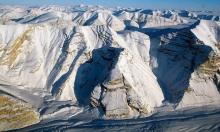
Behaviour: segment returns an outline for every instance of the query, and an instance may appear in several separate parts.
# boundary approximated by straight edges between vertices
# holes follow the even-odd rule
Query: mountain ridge
[[[0,90],[26,102],[33,107],[40,117],[36,122],[43,120],[50,120],[58,118],[62,113],[67,118],[79,112],[86,112],[88,107],[92,111],[98,111],[94,118],[99,119],[124,119],[150,116],[157,113],[158,109],[162,109],[169,111],[195,108],[208,105],[218,106],[220,101],[219,84],[220,75],[219,70],[219,45],[220,37],[219,16],[196,16],[193,12],[183,11],[173,11],[116,9],[107,9],[103,7],[91,6],[62,7],[56,6],[52,6],[36,8],[28,8],[18,7],[14,8],[10,7],[1,7],[0,16],[1,17],[0,24]],[[166,107],[171,109],[173,110],[167,110]]]

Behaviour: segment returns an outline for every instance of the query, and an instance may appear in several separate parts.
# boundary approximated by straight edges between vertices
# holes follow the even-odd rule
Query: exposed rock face
[[[155,74],[158,78],[159,83],[165,94],[165,99],[177,104],[178,108],[182,107],[193,106],[200,106],[204,103],[212,103],[218,101],[220,98],[218,90],[219,90],[218,82],[219,59],[219,55],[218,42],[218,36],[219,28],[214,22],[201,21],[197,27],[191,30],[187,29],[181,30],[168,34],[163,35],[159,38],[152,38],[153,45],[150,52],[151,56],[150,64]],[[206,38],[204,30],[205,28],[210,37]]]
[[[219,49],[218,47],[219,43],[220,31],[219,26],[215,23],[210,21],[206,21],[202,20],[198,26],[194,29],[192,29],[192,31],[198,39],[200,39],[203,44],[207,44],[208,46],[212,48],[205,60],[202,64],[197,67],[191,75],[188,89],[179,105],[179,106],[183,107],[185,104],[185,108],[187,106],[200,106],[204,103],[209,104],[215,103],[215,102],[220,100],[219,87],[219,77],[218,79],[220,63],[219,62]],[[188,100],[192,98],[195,98],[193,99],[193,103]],[[210,37],[205,37],[207,35]],[[207,30],[202,30],[202,29],[206,29]]]
[[[96,94],[96,92],[99,92],[98,87],[97,85],[103,84],[102,83],[108,75],[112,68],[114,68],[114,67],[117,62],[118,57],[122,49],[115,48],[109,47],[102,47],[104,48],[97,49],[93,51],[92,58],[80,66],[76,76],[75,86],[75,90],[77,101],[78,99],[79,104],[86,105],[90,104],[89,103],[90,96],[95,86],[97,86],[95,89],[94,94],[94,95],[98,96]],[[93,97],[96,98],[98,98],[97,97]]]
[[[203,44],[207,45],[212,48],[212,50],[209,54],[205,62],[200,65],[199,66],[192,74],[190,80],[189,86],[190,92],[186,93],[180,103],[180,105],[191,106],[200,106],[204,103],[214,103],[215,105],[215,102],[220,100],[219,87],[219,78],[218,78],[220,65],[219,64],[219,48],[218,48],[220,37],[220,29],[218,25],[215,22],[202,20],[199,25],[195,28],[191,30],[195,35]],[[194,103],[188,101],[190,98],[194,98]],[[205,31],[200,31],[203,30]]]
[[[182,98],[184,94],[184,90],[188,88],[191,75],[198,67],[199,66],[207,61],[209,59],[207,59],[211,51],[211,48],[207,46],[203,45],[203,43],[199,42],[191,32],[190,30],[182,30],[177,32],[169,34],[163,35],[159,38],[160,43],[157,48],[156,48],[151,51],[152,61],[154,61],[156,57],[157,65],[157,66],[152,65],[152,68],[158,79],[162,88],[163,88],[167,99],[172,102],[178,103]],[[156,62],[151,62],[152,64]]]
[[[214,76],[213,80],[216,85],[219,92],[220,94],[220,71],[218,70],[216,74]]]
[[[130,109],[127,102],[127,90],[124,84],[124,80],[123,76],[120,72],[118,68],[119,67],[115,67],[111,72],[109,76],[104,82],[102,85],[105,90],[105,92],[101,101],[102,105],[106,108],[104,108],[106,112],[106,116],[111,118],[114,117],[119,117],[117,118],[124,117],[128,117],[130,114]]]
[[[211,55],[210,53],[208,60],[201,65],[198,69],[198,71],[199,73],[207,75],[211,77],[212,76],[219,70],[220,64],[220,56],[217,52],[217,54],[213,52],[212,53]]]
[[[117,66],[110,72],[110,74],[109,75],[102,84],[96,87],[95,88],[92,93],[91,100],[91,105],[94,107],[103,107],[105,114],[107,118],[126,118],[131,117],[133,113],[137,111],[141,114],[148,114],[151,112],[150,109],[142,99],[129,84],[124,77]]]
[[[26,8],[25,7],[13,8],[0,6],[0,90],[28,103],[26,103],[0,96],[5,106],[7,106],[6,111],[12,111],[13,106],[20,107],[14,111],[20,114],[9,118],[1,115],[0,121],[7,122],[4,129],[23,127],[38,122],[38,116],[29,105],[37,109],[40,114],[41,119],[51,120],[63,118],[68,119],[82,111],[81,115],[87,112],[94,114],[89,120],[98,118],[111,119],[130,118],[150,115],[158,110],[174,106],[174,110],[177,108],[186,108],[209,105],[219,106],[220,98],[220,53],[220,33],[219,22],[213,21],[197,20],[202,16],[196,16],[187,11],[168,11],[133,9],[108,9],[101,7],[92,6],[60,7]],[[28,121],[15,125],[24,120]],[[28,117],[34,117],[29,120]],[[1,110],[5,110],[3,106]]]
[[[130,111],[129,107],[127,102],[126,91],[125,89],[117,89],[113,91],[107,91],[104,96],[102,102],[103,107],[104,105],[105,111],[107,113],[105,113],[108,118],[118,118],[129,117]]]
[[[39,114],[28,104],[18,100],[16,100],[11,97],[3,95],[0,95],[0,131],[2,131],[16,129],[31,125],[39,122]]]

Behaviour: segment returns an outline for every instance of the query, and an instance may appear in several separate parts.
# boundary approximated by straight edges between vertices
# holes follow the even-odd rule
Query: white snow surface
[[[212,75],[203,74],[199,69],[200,65],[206,62],[212,52],[219,55],[220,43],[220,28],[217,21],[218,16],[214,16],[207,20],[210,17],[195,15],[195,12],[183,11],[168,11],[116,8],[118,9],[112,9],[96,6],[81,6],[70,7],[55,6],[39,7],[26,7],[10,6],[0,7],[0,90],[12,95],[29,103],[35,107],[43,117],[53,118],[67,110],[74,114],[80,112],[90,106],[91,97],[101,104],[96,107],[104,107],[107,111],[100,112],[98,118],[104,118],[110,114],[110,118],[133,118],[141,115],[148,116],[157,112],[156,108],[161,108],[167,105],[174,106],[174,110],[184,108],[211,105],[219,106],[220,97],[220,86],[218,82],[219,70],[219,64]],[[198,53],[191,47],[199,47],[203,53]],[[195,66],[197,58],[202,63]],[[204,18],[208,18],[205,20],[199,20]],[[206,51],[211,53],[206,54]]]

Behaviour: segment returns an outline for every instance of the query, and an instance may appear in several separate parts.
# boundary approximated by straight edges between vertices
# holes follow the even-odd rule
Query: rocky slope
[[[0,14],[0,90],[5,94],[12,97],[22,105],[19,99],[24,101],[33,108],[25,112],[39,113],[40,119],[35,115],[34,121],[25,120],[23,125],[10,128],[22,127],[44,120],[51,120],[61,116],[67,117],[84,111],[89,107],[90,111],[97,110],[99,114],[94,118],[116,119],[142,117],[150,115],[157,112],[157,109],[170,106],[174,109],[172,110],[210,105],[218,107],[220,99],[220,62],[219,64],[220,37],[219,16],[204,16],[196,15],[195,12],[181,11],[160,11],[136,9],[107,9],[103,7],[91,6],[85,6],[65,7],[53,6],[36,8],[22,7],[9,7],[1,7]],[[0,126],[4,126],[3,118],[0,118]],[[8,103],[3,95],[2,102]],[[9,127],[5,125],[1,130],[5,130]]]

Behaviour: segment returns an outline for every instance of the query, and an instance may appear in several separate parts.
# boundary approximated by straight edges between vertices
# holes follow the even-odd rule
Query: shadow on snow
[[[100,84],[109,76],[110,72],[115,66],[117,62],[121,51],[123,51],[123,49],[119,48],[115,48],[107,46],[104,46],[104,47],[97,49],[93,50],[92,53],[92,58],[83,64],[81,64],[77,72],[75,81],[74,90],[76,98],[79,104],[79,105],[86,106],[84,105],[89,105],[91,94],[96,85]]]

